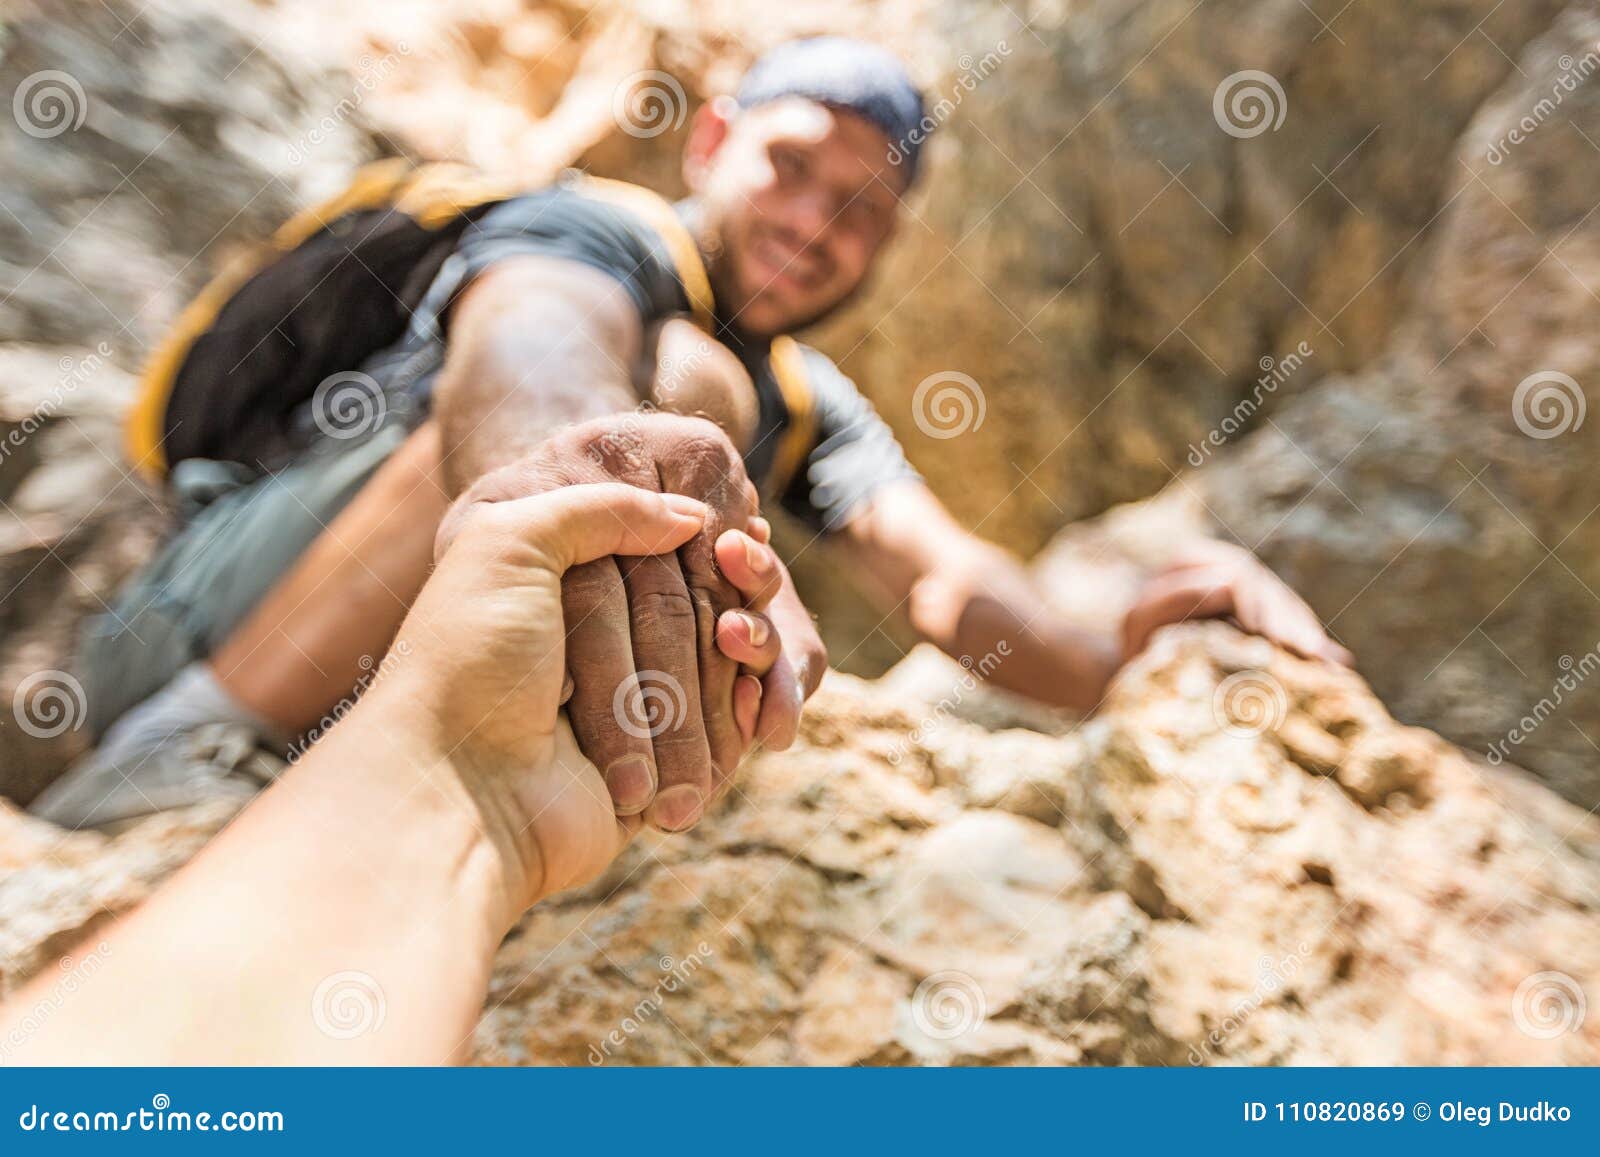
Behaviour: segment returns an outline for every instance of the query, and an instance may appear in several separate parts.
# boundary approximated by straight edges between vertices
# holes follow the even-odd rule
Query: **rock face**
[[[1332,374],[1287,400],[1268,389],[1262,409],[1247,408],[1239,429],[1259,429],[1235,442],[1233,425],[1212,427],[1218,443],[1196,442],[1203,464],[1173,481],[1159,497],[1067,531],[1038,564],[1057,601],[1070,601],[1069,587],[1124,591],[1184,535],[1219,534],[1249,545],[1304,595],[1357,656],[1362,670],[1398,717],[1431,727],[1495,763],[1518,763],[1585,808],[1600,801],[1600,532],[1590,465],[1600,444],[1598,428],[1585,418],[1600,364],[1591,324],[1600,235],[1592,210],[1600,160],[1585,138],[1600,140],[1600,13],[1580,6],[1524,49],[1511,80],[1482,105],[1448,157],[1449,184],[1405,288],[1396,296],[1394,333],[1380,354],[1361,372]],[[1069,610],[1111,618],[1114,605]]]
[[[1056,536],[1035,570],[1059,612],[1107,630],[1144,573],[1189,534],[1227,535],[1259,550],[1331,623],[1397,717],[1434,728],[1478,755],[1394,722],[1357,677],[1292,660],[1218,626],[1166,632],[1093,722],[1078,729],[969,687],[961,670],[919,651],[876,685],[832,678],[794,752],[759,759],[728,803],[693,836],[638,846],[599,884],[531,912],[502,949],[476,1047],[484,1063],[1600,1063],[1596,1021],[1583,1013],[1600,975],[1600,831],[1588,810],[1600,797],[1600,547],[1586,394],[1600,374],[1591,318],[1600,283],[1600,17],[1590,4],[1480,0],[1103,0],[1073,5],[891,0],[671,8],[622,0],[388,0],[368,5],[25,0],[0,28],[0,94],[19,98],[0,134],[0,700],[0,792],[24,802],[84,745],[70,672],[71,634],[148,552],[166,512],[120,465],[115,430],[147,346],[218,263],[378,152],[409,151],[513,168],[534,182],[573,161],[672,191],[687,114],[771,42],[825,29],[873,35],[901,49],[927,86],[938,132],[902,238],[864,301],[814,337],[859,378],[940,495],[978,531],[1028,552]],[[0,991],[49,966],[183,863],[226,818],[215,808],[152,819],[119,836],[63,835],[0,804]],[[821,543],[796,574],[848,667],[881,672],[908,645],[894,622],[867,611]],[[640,76],[669,96],[658,125],[617,112]]]
[[[0,794],[27,801],[85,746],[83,690],[70,671],[75,629],[84,615],[101,612],[117,585],[147,556],[167,517],[158,498],[130,477],[120,451],[120,420],[135,391],[131,375],[176,313],[229,253],[258,242],[306,200],[330,194],[356,163],[377,153],[373,135],[347,109],[360,81],[276,48],[265,14],[200,2],[66,4],[53,0],[24,0],[0,27],[0,92],[6,93],[8,115],[0,119],[0,638],[0,700],[11,707],[0,719]]]
[[[136,362],[230,246],[258,242],[308,199],[331,194],[355,162],[376,154],[376,143],[349,111],[361,95],[360,81],[317,65],[300,50],[290,63],[271,31],[271,14],[203,0],[81,5],[64,0],[23,0],[8,12],[0,43],[0,84],[13,114],[0,121],[0,309],[0,339],[90,344],[103,338]]]
[[[1450,186],[1391,349],[1363,374],[1332,378],[1282,410],[1273,423],[1193,483],[1225,531],[1252,545],[1307,596],[1362,659],[1362,668],[1399,717],[1426,724],[1489,758],[1522,764],[1585,808],[1600,802],[1600,540],[1592,465],[1600,448],[1600,425],[1583,419],[1600,376],[1600,346],[1594,341],[1594,287],[1600,279],[1600,223],[1593,214],[1600,158],[1587,142],[1600,139],[1600,12],[1577,6],[1519,56],[1516,74],[1477,114],[1444,167]]]
[[[791,752],[757,759],[733,796],[692,835],[634,847],[600,882],[532,910],[501,948],[475,1049],[482,1064],[824,1064],[1597,1063],[1600,1025],[1581,1010],[1600,979],[1600,821],[1518,776],[1470,760],[1428,733],[1395,725],[1355,675],[1288,658],[1223,626],[1172,629],[1122,680],[1100,719],[1072,734],[986,729],[965,719],[1001,716],[953,663],[940,700],[919,702],[900,688],[833,677]],[[60,834],[9,812],[1,820],[8,867],[0,887],[0,972],[7,988],[70,951],[73,941],[139,899],[226,817],[200,809],[151,820],[115,838]]]

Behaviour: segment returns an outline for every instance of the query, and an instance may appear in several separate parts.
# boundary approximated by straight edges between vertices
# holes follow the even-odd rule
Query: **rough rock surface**
[[[756,760],[729,801],[693,835],[635,847],[597,883],[534,909],[502,945],[474,1050],[480,1063],[616,1064],[791,1063],[825,1064],[1597,1063],[1600,1023],[1579,1010],[1600,979],[1600,821],[1520,777],[1473,762],[1428,733],[1395,725],[1354,675],[1286,657],[1221,625],[1170,630],[1121,682],[1101,718],[1077,732],[989,731],[962,718],[1000,711],[950,663],[942,705],[840,676],[829,682],[793,751]],[[153,819],[117,837],[61,834],[8,811],[0,819],[7,870],[0,885],[0,971],[5,989],[53,962],[187,858],[226,813],[203,810]]]
[[[67,127],[0,120],[0,705],[0,794],[25,801],[83,745],[82,731],[56,725],[73,629],[147,552],[165,514],[120,465],[114,428],[147,345],[219,262],[380,150],[503,164],[536,181],[571,161],[671,189],[688,112],[769,43],[823,28],[873,34],[903,50],[941,111],[929,182],[877,288],[816,339],[859,377],[940,494],[980,532],[1030,551],[1069,520],[1165,489],[1063,533],[1037,565],[1054,604],[1082,624],[1108,630],[1142,574],[1187,534],[1225,534],[1257,548],[1327,616],[1396,715],[1506,759],[1498,768],[1392,721],[1356,678],[1287,659],[1219,628],[1172,631],[1083,729],[966,687],[960,670],[918,651],[875,686],[834,678],[794,752],[757,761],[736,796],[695,836],[638,847],[599,885],[534,911],[504,946],[476,1050],[484,1062],[1167,1063],[1243,1061],[1598,1063],[1597,1022],[1578,1013],[1600,974],[1596,927],[1600,716],[1600,547],[1589,475],[1596,425],[1577,421],[1599,372],[1591,321],[1600,282],[1593,190],[1600,187],[1595,5],[1483,0],[1108,0],[820,2],[778,11],[733,0],[683,6],[630,0],[385,0],[381,3],[23,0],[0,26],[0,96],[42,71],[69,71]],[[115,838],[57,833],[0,805],[0,989],[41,970],[184,861],[226,818],[214,809],[158,818]],[[895,622],[865,611],[817,543],[796,570],[844,666],[881,671],[907,645]],[[1218,120],[1217,88],[1241,70],[1265,71],[1281,87],[1282,129],[1235,136]],[[661,131],[618,118],[618,91],[641,74],[673,94]],[[1191,474],[1189,452],[1213,430],[1224,435]],[[1524,763],[1577,809],[1509,766]]]
[[[1250,544],[1302,591],[1362,659],[1362,668],[1399,717],[1430,726],[1469,749],[1525,766],[1585,808],[1600,803],[1600,533],[1593,463],[1600,450],[1600,422],[1583,419],[1600,377],[1594,322],[1600,253],[1595,191],[1600,183],[1600,10],[1580,4],[1518,57],[1516,73],[1478,113],[1444,167],[1449,183],[1428,255],[1400,312],[1405,322],[1391,350],[1365,373],[1329,380],[1281,411],[1272,424],[1193,483],[1224,530]]]
[[[1250,546],[1302,593],[1358,657],[1362,671],[1399,718],[1426,725],[1494,762],[1518,763],[1585,808],[1600,798],[1600,527],[1590,465],[1600,444],[1600,427],[1584,419],[1600,366],[1592,325],[1600,256],[1594,192],[1600,177],[1600,92],[1600,12],[1581,4],[1525,48],[1511,76],[1468,124],[1443,169],[1450,181],[1405,290],[1395,297],[1396,327],[1387,348],[1360,373],[1330,375],[1286,402],[1265,392],[1266,405],[1240,425],[1257,433],[1207,448],[1205,465],[1174,480],[1159,497],[1066,531],[1037,565],[1053,596],[1081,618],[1115,616],[1102,592],[1125,590],[1187,534],[1220,534]],[[1073,588],[1097,592],[1091,606]]]

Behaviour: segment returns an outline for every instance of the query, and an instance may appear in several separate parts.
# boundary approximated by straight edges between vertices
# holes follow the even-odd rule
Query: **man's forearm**
[[[1087,713],[1098,705],[1121,660],[1115,643],[1070,626],[1046,606],[1021,566],[1011,557],[996,551],[978,574],[931,573],[914,586],[909,603],[913,625],[932,642],[956,659],[966,658],[990,683],[1052,705]]]
[[[463,1051],[479,1013],[493,952],[513,918],[500,855],[485,835],[478,810],[426,730],[412,726],[420,712],[368,699],[147,904],[107,933],[106,963],[16,1054],[24,1064],[444,1063]],[[44,976],[7,1005],[7,1013],[32,1007],[49,978]]]
[[[520,459],[562,427],[632,408],[639,400],[630,370],[640,353],[640,324],[630,300],[610,278],[571,264],[527,260],[494,267],[471,284],[455,307],[448,354],[435,399],[448,486],[457,493],[487,472]]]
[[[1121,659],[1115,644],[1069,625],[1053,612],[1017,558],[963,530],[920,481],[883,488],[865,511],[846,525],[846,539],[858,555],[860,572],[880,584],[887,608],[905,609],[915,630],[955,658],[968,658],[990,682],[1047,703],[1086,712],[1097,706]]]

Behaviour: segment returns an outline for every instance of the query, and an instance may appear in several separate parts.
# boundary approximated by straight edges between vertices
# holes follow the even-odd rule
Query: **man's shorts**
[[[77,668],[86,693],[88,722],[96,741],[119,716],[160,689],[182,668],[211,654],[251,612],[408,434],[403,424],[391,423],[357,440],[323,439],[291,464],[271,474],[255,475],[234,464],[197,460],[180,463],[169,479],[169,489],[180,510],[180,526],[154,558],[121,589],[108,612],[89,619],[81,635]]]

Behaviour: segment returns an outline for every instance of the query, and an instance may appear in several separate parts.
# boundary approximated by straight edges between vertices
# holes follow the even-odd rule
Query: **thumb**
[[[684,544],[703,527],[709,512],[704,503],[680,494],[663,494],[620,483],[603,483],[565,487],[545,494],[497,504],[501,516],[510,519],[513,533],[523,542],[545,554],[556,574],[562,573],[573,566],[615,554],[635,556],[667,553]]]

